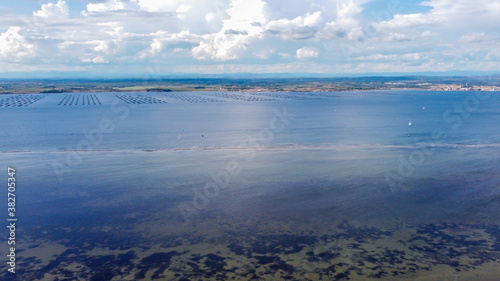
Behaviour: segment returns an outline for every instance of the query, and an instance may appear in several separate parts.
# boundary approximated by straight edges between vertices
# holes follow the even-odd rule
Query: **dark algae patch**
[[[477,225],[444,223],[382,229],[374,227],[357,227],[345,222],[336,227],[337,232],[318,235],[314,233],[277,235],[259,231],[248,233],[229,230],[216,239],[194,233],[187,234],[183,237],[171,236],[169,240],[178,242],[173,243],[152,239],[158,246],[131,238],[130,244],[137,245],[128,249],[121,247],[106,251],[98,244],[81,243],[64,239],[54,241],[66,246],[66,250],[46,261],[21,253],[18,275],[25,280],[43,280],[56,276],[58,280],[75,280],[80,277],[89,280],[267,280],[274,278],[285,280],[312,280],[316,279],[337,280],[385,280],[389,278],[408,278],[422,272],[432,271],[435,266],[447,266],[451,272],[467,272],[477,267],[500,259],[500,231],[497,225]],[[44,245],[40,240],[25,247],[34,250]],[[74,239],[83,239],[75,234]],[[92,254],[88,252],[107,253],[103,254]],[[77,245],[86,245],[83,247],[73,247]]]
[[[166,253],[156,253],[149,256],[145,258],[141,259],[137,267],[141,270],[135,275],[136,279],[144,279],[147,271],[151,270],[155,270],[150,279],[160,279],[160,275],[166,270],[170,267],[170,261],[172,257],[178,255],[178,253],[174,251]]]

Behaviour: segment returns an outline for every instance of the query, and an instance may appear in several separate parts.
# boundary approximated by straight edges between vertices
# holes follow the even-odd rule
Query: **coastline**
[[[254,79],[210,78],[163,79],[159,78],[155,79],[74,79],[0,79],[0,95],[11,94],[44,94],[67,93],[104,93],[111,92],[116,93],[139,92],[149,93],[186,92],[275,92],[280,93],[285,92],[289,93],[320,92],[342,92],[373,91],[384,90],[388,91],[397,90],[453,91],[500,91],[500,80],[497,76],[479,77],[410,77],[376,77],[334,78],[268,78]]]

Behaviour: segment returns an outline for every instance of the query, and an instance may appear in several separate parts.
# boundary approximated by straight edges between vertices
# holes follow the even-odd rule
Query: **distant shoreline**
[[[116,93],[137,92],[195,92],[199,91],[210,92],[292,92],[335,92],[358,91],[397,90],[471,91],[500,91],[500,76],[491,76],[487,77],[370,77],[348,78],[302,78],[228,79],[154,79],[147,80],[139,79],[96,80],[80,79],[28,79],[24,80],[16,79],[10,80],[0,79],[0,94],[42,94],[65,93],[103,93],[112,92]]]
[[[47,92],[42,91],[38,92],[34,91],[18,92],[0,92],[0,95],[20,95],[43,94],[67,94],[90,93],[95,94],[118,93],[160,93],[173,92],[180,93],[184,92],[188,93],[199,92],[238,92],[242,93],[249,92],[253,93],[258,92],[292,93],[330,93],[353,92],[397,91],[435,91],[440,92],[473,91],[500,91],[500,87],[493,89],[456,89],[458,90],[450,89],[433,89],[411,88],[399,88],[377,89],[363,89],[341,90],[296,90],[292,91],[288,90],[265,90],[267,89],[259,90],[183,90],[161,91],[128,90],[116,91],[110,91],[106,90],[98,91],[69,91]]]

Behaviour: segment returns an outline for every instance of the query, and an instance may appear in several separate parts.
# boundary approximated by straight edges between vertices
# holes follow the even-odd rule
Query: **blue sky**
[[[83,74],[136,76],[184,73],[216,74],[225,73],[321,73],[325,74],[402,73],[458,71],[498,72],[500,59],[500,1],[438,0],[419,1],[385,0],[214,0],[171,0],[167,1],[149,0],[21,0],[0,2],[0,77],[13,73],[59,72]]]

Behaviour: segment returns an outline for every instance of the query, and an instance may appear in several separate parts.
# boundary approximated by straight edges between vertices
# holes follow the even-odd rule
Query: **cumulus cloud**
[[[482,28],[491,26],[500,23],[498,16],[500,12],[500,5],[494,1],[482,0],[473,1],[463,0],[429,0],[421,3],[421,5],[430,7],[431,11],[424,13],[400,14],[394,15],[393,19],[379,22],[377,26],[380,30],[413,29],[425,26],[443,30],[453,30],[473,28]]]
[[[35,46],[32,44],[27,42],[26,38],[22,34],[23,31],[21,27],[9,27],[9,29],[5,32],[0,35],[0,58],[5,59],[23,59],[21,58],[31,57],[35,55]]]
[[[60,0],[55,4],[51,3],[45,4],[42,5],[40,10],[33,12],[34,17],[47,18],[56,18],[67,17],[69,14],[69,8],[66,2],[61,0]]]
[[[478,60],[488,60],[488,67],[494,67],[500,59],[496,39],[500,37],[500,32],[493,28],[500,25],[500,6],[497,1],[480,0],[476,1],[460,0],[423,0],[419,4],[428,7],[427,11],[412,12],[408,7],[419,3],[408,4],[404,13],[399,9],[376,12],[366,10],[368,0],[215,0],[211,1],[199,0],[86,0],[87,4],[83,11],[77,10],[76,2],[65,0],[44,0],[39,9],[25,14],[16,14],[14,9],[5,8],[0,22],[0,61],[36,61],[45,65],[55,64],[82,65],[90,69],[96,64],[116,64],[124,62],[140,65],[168,61],[168,67],[174,63],[208,65],[243,64],[226,70],[247,69],[246,65],[252,60],[269,68],[278,63],[295,63],[303,65],[325,64],[324,70],[342,66],[353,71],[375,71],[394,70],[395,61],[401,62],[400,68],[416,69],[421,68],[446,68],[454,65],[479,67]],[[8,7],[12,1],[3,1],[0,7]]]
[[[193,48],[192,53],[195,58],[202,60],[233,60],[245,57],[264,58],[269,58],[277,52],[278,57],[285,57],[279,53],[297,52],[286,46],[277,46],[277,38],[283,42],[305,40],[316,42],[323,40],[329,40],[344,37],[349,40],[357,39],[361,34],[361,25],[358,19],[362,12],[362,4],[367,1],[335,1],[338,3],[332,6],[332,1],[315,1],[306,5],[307,9],[303,11],[296,9],[292,12],[289,6],[291,3],[284,4],[275,0],[252,0],[246,1],[232,0],[230,8],[225,11],[229,18],[223,20],[223,24],[219,31],[203,35],[203,39],[198,46]],[[298,2],[307,4],[303,1],[293,1],[293,8],[298,6]],[[272,10],[271,8],[279,7],[279,10]],[[267,51],[271,49],[275,50],[273,52]],[[297,16],[288,17],[293,14]],[[279,48],[283,51],[278,52]]]
[[[181,1],[176,0],[168,1],[147,0],[138,0],[137,3],[141,8],[142,9],[152,12],[166,11],[170,11],[174,10],[182,4]]]
[[[153,34],[152,33],[153,39],[150,45],[149,49],[141,51],[138,56],[141,58],[145,58],[149,56],[154,56],[160,54],[164,50],[166,46],[174,46],[181,43],[195,44],[200,41],[200,36],[195,34],[191,34],[189,30],[186,29],[178,33],[171,33],[167,31],[161,30]],[[171,50],[176,50],[176,52],[180,52],[183,48],[174,48]]]
[[[388,21],[384,21],[377,24],[377,28],[384,30],[397,30],[406,29],[406,30],[435,23],[438,19],[434,17],[429,16],[428,14],[417,13],[415,14],[398,14],[394,15],[394,18]]]
[[[306,47],[298,49],[297,49],[296,53],[296,57],[299,59],[315,58],[319,56],[319,53],[317,49],[313,47]]]
[[[99,13],[112,11],[129,10],[134,10],[138,9],[137,3],[135,1],[113,0],[107,0],[107,1],[100,3],[91,3],[87,4],[87,11],[84,11],[84,14],[93,13]]]
[[[264,15],[264,11],[266,3],[262,0],[232,0],[230,8],[226,12],[230,18],[224,20],[222,27],[217,33],[207,34],[202,37],[203,39],[198,46],[192,49],[192,53],[195,58],[202,60],[210,59],[217,60],[231,60],[241,58],[245,51],[252,48],[252,41],[256,40],[261,36],[264,29],[262,27],[267,21]]]
[[[481,42],[488,38],[487,37],[485,33],[483,32],[479,33],[469,33],[461,36],[459,40],[460,43],[470,43]]]
[[[394,54],[388,55],[378,54],[368,55],[370,56],[357,57],[356,60],[361,61],[394,61],[411,60],[415,61],[418,60],[422,58],[422,54],[420,53],[409,53],[405,54]]]
[[[333,19],[326,23],[323,30],[320,35],[320,38],[324,40],[333,39],[358,40],[363,34],[363,27],[362,16],[363,10],[362,6],[365,1],[346,1],[338,4],[336,9],[337,13]]]
[[[82,57],[80,58],[81,62],[86,63],[92,63],[97,64],[110,63],[102,56],[97,56],[93,57],[85,56],[87,57]]]
[[[285,40],[292,39],[306,39],[314,37],[319,29],[322,21],[321,12],[322,11],[318,11],[312,14],[307,14],[304,16],[299,16],[293,19],[282,19],[270,21],[266,26],[266,32],[270,34],[279,36],[280,38]]]

